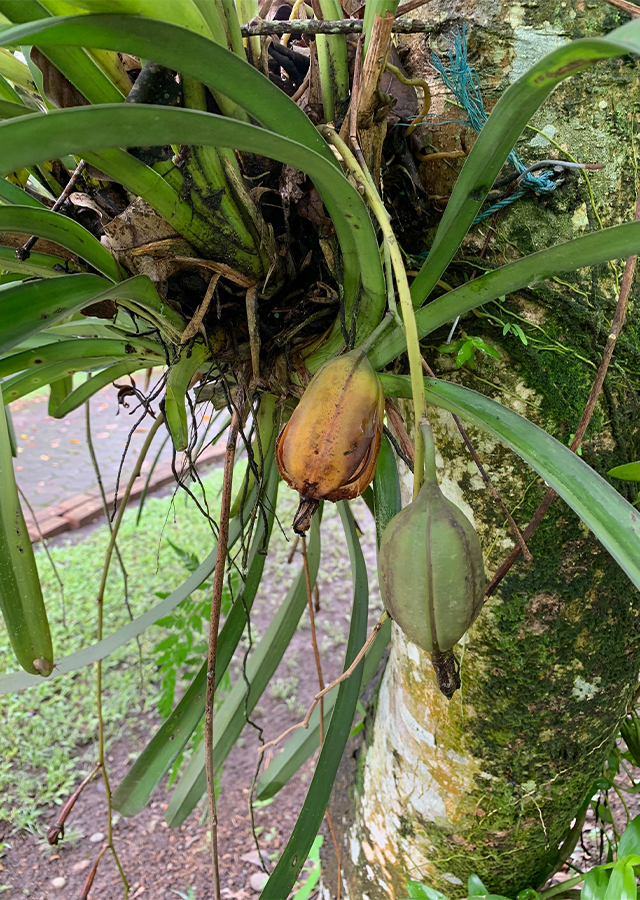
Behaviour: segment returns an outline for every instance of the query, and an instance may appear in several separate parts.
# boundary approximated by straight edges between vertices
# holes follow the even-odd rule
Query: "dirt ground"
[[[250,824],[249,795],[256,768],[260,728],[267,742],[301,719],[318,687],[306,612],[289,648],[251,719],[257,728],[247,727],[224,764],[218,808],[222,897],[232,900],[257,898],[265,879]],[[43,809],[36,833],[13,833],[0,821],[0,842],[6,855],[0,857],[0,895],[8,900],[77,900],[91,866],[104,844],[106,827],[105,789],[98,777],[86,789],[67,822],[67,839],[50,848],[44,836],[58,814],[58,808]],[[145,810],[131,820],[114,815],[114,834],[118,855],[130,886],[129,898],[208,900],[212,897],[208,826],[201,804],[176,831],[168,828],[163,818],[169,797],[164,781]],[[317,623],[325,682],[341,672],[350,614],[351,582],[347,553],[335,507],[327,504],[322,531],[322,556],[318,580],[321,605]],[[255,823],[261,855],[269,870],[286,844],[305,797],[313,771],[315,756],[303,766],[296,777],[278,793],[271,804],[255,808]],[[263,635],[278,602],[299,570],[300,555],[287,565],[290,544],[278,536],[266,564],[262,585],[252,613],[253,626]],[[124,733],[109,744],[108,760],[110,784],[115,787],[160,723],[156,715],[132,713]],[[381,606],[375,575],[374,525],[366,508],[360,501],[355,509],[371,579],[370,626],[378,619]],[[107,853],[102,859],[90,895],[93,900],[120,900],[124,888],[112,856]],[[600,862],[599,833],[591,811],[580,841],[570,861],[584,870]],[[34,403],[15,416],[18,434],[36,435],[35,421],[41,419],[41,410]],[[106,432],[107,408],[96,402],[95,431]],[[45,476],[35,503],[51,502],[48,481],[55,478],[43,468]],[[43,442],[59,440],[43,430],[59,426],[45,423],[33,451],[46,449]],[[65,452],[57,460],[63,468],[77,467],[82,458]],[[621,828],[625,813],[618,799],[613,797],[613,815]],[[287,526],[295,503],[291,493],[282,520]],[[29,481],[18,473],[27,489],[37,473],[35,451]],[[640,799],[629,795],[632,815],[640,811]],[[555,880],[564,880],[573,874],[567,866]],[[79,434],[82,423],[75,421],[66,426]],[[238,658],[232,665],[233,680],[239,676]],[[113,439],[112,464],[120,458]],[[78,762],[78,782],[86,769]],[[82,539],[82,532],[75,532],[72,540]]]
[[[259,729],[263,729],[266,742],[302,719],[317,689],[317,675],[312,652],[307,611],[272,681],[251,718],[256,728],[247,727],[224,764],[218,808],[222,896],[231,900],[256,898],[266,877],[260,864],[249,815],[249,795],[258,760]],[[106,822],[105,788],[97,776],[83,793],[67,823],[67,839],[50,848],[44,836],[58,814],[58,808],[43,809],[37,833],[9,833],[0,821],[0,842],[5,842],[5,855],[0,861],[0,897],[40,900],[71,900],[79,897],[88,872],[105,842]],[[169,900],[178,896],[206,900],[212,897],[208,824],[201,804],[176,831],[168,828],[163,817],[170,796],[164,783],[157,789],[148,808],[132,819],[114,815],[114,836],[118,855],[130,886],[129,896]],[[351,577],[346,548],[335,506],[325,512],[322,531],[322,556],[318,581],[321,607],[316,618],[325,682],[337,676],[342,669],[351,607]],[[261,853],[268,870],[286,844],[305,797],[313,773],[314,757],[304,765],[296,777],[278,793],[271,804],[255,808],[255,822]],[[286,561],[292,545],[277,534],[274,539],[252,615],[252,626],[263,635],[275,609],[301,566],[299,552],[290,565]],[[156,715],[133,714],[123,735],[110,743],[107,763],[110,783],[115,787],[160,723]],[[370,622],[373,626],[382,609],[375,581],[375,529],[367,508],[360,502],[354,510],[363,533],[363,546],[373,581],[370,603]],[[43,413],[33,404],[13,415],[17,433],[34,437],[32,466],[36,466],[36,449],[46,449],[46,442],[59,440],[45,429],[59,429],[60,423],[44,423],[39,432],[35,426]],[[123,896],[123,886],[113,858],[108,852],[102,859],[89,897],[116,900]],[[34,484],[35,467],[25,479],[24,468],[17,473],[25,488],[39,488],[32,495],[38,505],[50,501],[60,488],[47,484],[58,476],[45,471],[45,485]],[[94,431],[106,434],[109,396],[96,402]],[[75,453],[58,455],[59,468],[87,468]],[[282,525],[288,527],[295,504],[293,492],[287,491]],[[80,420],[64,426],[82,437]],[[119,457],[112,428],[114,450],[108,462],[115,464]],[[232,681],[238,678],[239,664],[235,658],[232,668]],[[73,534],[74,542],[81,539],[83,530]],[[275,751],[267,751],[266,765]],[[79,768],[78,782],[87,768]]]

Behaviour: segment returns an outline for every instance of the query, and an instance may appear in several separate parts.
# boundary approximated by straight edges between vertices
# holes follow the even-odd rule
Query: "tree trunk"
[[[524,888],[540,886],[551,871],[582,802],[592,793],[637,683],[640,660],[640,604],[636,591],[608,554],[563,502],[556,498],[531,542],[533,563],[518,562],[488,602],[459,652],[463,689],[449,702],[437,691],[429,659],[395,628],[389,661],[377,697],[375,713],[358,752],[348,810],[334,806],[341,830],[343,897],[405,898],[407,878],[430,884],[450,897],[466,897],[466,877],[476,872],[490,890],[512,896]],[[461,327],[500,348],[501,362],[476,353],[476,371],[456,370],[452,356],[436,353],[447,332],[431,337],[426,353],[437,373],[496,398],[570,444],[593,381],[615,305],[623,261],[539,285],[483,310],[494,318],[467,317]],[[606,165],[592,177],[594,205],[580,173],[569,173],[563,186],[544,199],[530,195],[476,228],[465,248],[465,256],[479,255],[490,223],[496,229],[486,257],[491,266],[600,227],[632,219],[637,185],[633,136],[638,63],[612,60],[561,85],[531,123],[561,145],[560,153],[536,132],[526,131],[517,147],[526,165],[552,155]],[[467,23],[471,62],[477,67],[486,105],[531,64],[565,39],[605,33],[627,19],[609,6],[575,0],[565,3],[459,3],[452,13],[446,0],[432,0],[424,10],[446,33],[462,20]],[[631,312],[582,450],[584,459],[602,474],[617,464],[638,458],[638,313]],[[515,542],[469,456],[449,414],[433,410],[433,424],[440,457],[439,476],[446,495],[460,505],[476,525],[484,547],[487,573],[493,573]],[[479,430],[469,429],[470,437],[501,496],[523,529],[547,490],[544,482],[512,453]],[[415,37],[406,67],[434,82],[435,112],[461,119],[460,111],[444,105],[442,86],[435,83],[423,37]],[[447,125],[429,137],[436,149],[458,149],[460,125]],[[427,163],[430,195],[449,192],[442,161]],[[520,324],[529,343],[502,331],[507,324]],[[333,852],[328,844],[326,872]]]

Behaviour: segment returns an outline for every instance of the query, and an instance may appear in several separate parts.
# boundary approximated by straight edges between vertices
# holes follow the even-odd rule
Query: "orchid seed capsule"
[[[462,511],[442,494],[436,477],[435,452],[431,430],[428,424],[421,426],[425,444],[425,481],[415,500],[393,518],[386,528],[381,539],[378,566],[381,595],[387,610],[409,639],[430,654],[439,688],[449,699],[460,686],[459,666],[452,650],[478,616],[484,601],[485,577],[481,545],[474,527]]]
[[[329,361],[314,375],[298,405],[276,441],[276,460],[282,478],[301,495],[300,507],[294,519],[294,530],[299,534],[308,530],[311,518],[320,500],[348,500],[359,496],[372,481],[375,471],[383,426],[384,396],[380,380],[363,351],[357,349]]]

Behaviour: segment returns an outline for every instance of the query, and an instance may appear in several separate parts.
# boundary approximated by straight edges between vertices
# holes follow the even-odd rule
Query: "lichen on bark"
[[[584,525],[559,499],[555,501],[531,542],[533,564],[517,563],[487,605],[460,648],[462,689],[449,703],[436,691],[429,659],[395,630],[390,658],[379,692],[376,715],[360,751],[351,812],[341,814],[345,895],[375,899],[406,896],[406,878],[425,882],[453,898],[466,896],[466,878],[475,871],[490,889],[513,897],[523,887],[540,886],[552,865],[579,806],[598,777],[636,684],[640,661],[640,604],[636,590]],[[615,304],[622,262],[545,282],[484,310],[491,318],[468,317],[462,324],[469,334],[480,335],[500,349],[503,360],[478,359],[475,373],[456,369],[450,356],[436,355],[443,334],[431,336],[424,350],[437,373],[491,396],[529,418],[567,445],[574,433],[595,374]],[[638,63],[614,60],[562,84],[537,115],[533,125],[581,161],[605,163],[605,171],[591,176],[593,199],[581,174],[572,174],[550,197],[522,199],[497,220],[487,260],[493,265],[632,217],[637,183],[634,94],[638,86]],[[533,55],[536,60],[560,41],[608,31],[625,21],[619,12],[575,0],[566,4],[463,2],[455,10],[440,0],[432,0],[427,12],[445,28],[464,17],[469,25],[469,41],[489,101]],[[633,305],[582,451],[585,460],[603,474],[615,464],[638,458],[639,314]],[[446,495],[467,510],[482,537],[487,572],[492,573],[515,543],[467,453],[448,413],[432,412],[439,453],[439,475]],[[469,436],[505,502],[522,527],[531,518],[547,486],[513,454],[473,427]],[[517,147],[526,163],[555,154],[558,150],[535,131],[527,131]],[[415,38],[408,66],[414,74],[427,72],[424,38]],[[487,226],[477,228],[466,249],[477,252],[484,242]],[[522,342],[506,325],[520,325],[529,343]],[[439,162],[426,171],[435,188]],[[635,500],[634,489],[617,483],[623,493]]]

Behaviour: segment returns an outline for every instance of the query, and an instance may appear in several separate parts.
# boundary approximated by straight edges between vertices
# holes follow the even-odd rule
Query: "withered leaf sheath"
[[[300,509],[294,520],[294,530],[302,534],[308,529],[311,517],[320,500],[336,501],[353,499],[362,493],[372,480],[375,472],[383,425],[384,397],[381,382],[365,354],[356,349],[326,363],[313,377],[297,407],[277,438],[276,458],[281,477],[301,495]]]
[[[378,561],[380,589],[386,609],[408,638],[430,654],[439,688],[449,699],[460,686],[459,666],[452,650],[478,616],[484,601],[485,577],[481,545],[472,524],[458,507],[444,497],[437,482],[433,439],[429,425],[421,425],[425,445],[425,481],[416,499],[392,519],[382,536]]]

